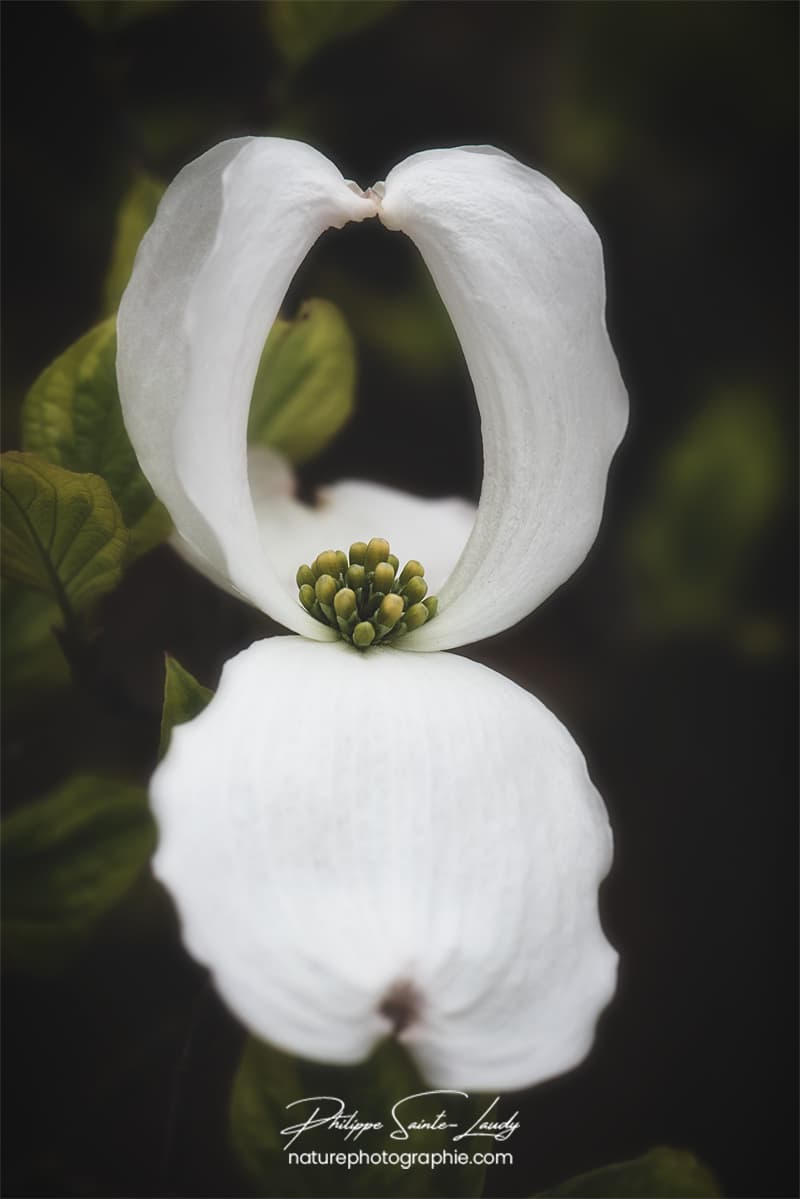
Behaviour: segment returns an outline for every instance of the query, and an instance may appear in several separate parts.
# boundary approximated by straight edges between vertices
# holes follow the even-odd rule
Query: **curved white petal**
[[[295,498],[295,476],[290,464],[277,452],[264,446],[253,446],[248,449],[248,472],[252,501],[258,525],[260,513],[265,509],[272,511],[299,506]],[[206,557],[175,528],[170,536],[169,543],[182,559],[220,588],[240,598],[242,594],[231,583],[225,572],[224,562],[218,563]],[[285,589],[296,591],[295,573],[300,560],[295,563],[295,572],[288,576],[280,564],[281,558],[287,558],[287,548],[281,541],[274,555],[265,535],[268,530],[258,529],[264,553],[271,557],[273,567]]]
[[[606,331],[604,272],[600,241],[582,210],[544,176],[489,146],[418,153],[394,168],[387,178],[379,215],[386,226],[404,231],[419,248],[454,323],[472,379],[483,425],[484,479],[477,521],[466,550],[442,594],[439,617],[404,640],[404,649],[443,649],[470,642],[510,627],[537,606],[577,568],[595,539],[601,516],[608,468],[627,423],[627,397]]]
[[[464,658],[436,653],[424,660],[386,648],[361,655],[342,643],[320,646],[290,636],[258,643],[226,665],[217,696],[196,720],[175,730],[170,750],[152,781],[152,798],[161,836],[154,869],[176,899],[187,948],[213,971],[217,987],[250,1030],[300,1055],[332,1062],[356,1062],[393,1028],[385,1005],[394,999],[410,1022],[399,1034],[433,1084],[507,1090],[531,1084],[577,1065],[591,1045],[595,1020],[615,989],[616,955],[605,940],[597,916],[597,889],[611,862],[611,837],[603,804],[590,782],[582,756],[565,729],[539,702],[501,676]]]
[[[263,344],[291,280],[307,252],[325,229],[374,215],[376,203],[351,189],[333,164],[309,146],[275,137],[224,142],[185,168],[166,192],[154,223],[142,243],[119,312],[117,371],[126,426],[146,476],[169,510],[181,535],[241,592],[282,624],[315,638],[327,639],[332,632],[310,618],[280,583],[261,546],[248,486],[246,432],[250,397]]]

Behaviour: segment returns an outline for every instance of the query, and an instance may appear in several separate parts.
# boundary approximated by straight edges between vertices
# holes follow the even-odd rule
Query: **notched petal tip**
[[[574,1066],[591,1042],[596,1017],[613,991],[616,957],[601,933],[596,891],[611,862],[611,839],[605,811],[587,776],[582,757],[564,728],[537,701],[501,676],[464,658],[436,654],[420,660],[390,649],[360,656],[342,644],[320,646],[292,636],[256,644],[226,665],[217,695],[196,722],[180,727],[152,782],[152,798],[160,833],[156,870],[176,900],[187,945],[211,970],[229,1006],[254,1033],[302,1056],[340,1063],[359,1061],[387,1034],[399,1037],[432,1083],[501,1090],[529,1085]],[[372,788],[340,786],[349,778],[381,780]],[[389,729],[387,737],[353,736],[352,729]]]
[[[345,180],[346,187],[363,203],[353,210],[349,219],[358,222],[369,219],[379,214],[379,199],[371,188],[363,190],[357,182],[352,180]]]
[[[381,221],[383,221],[382,204],[385,194],[386,185],[384,181],[378,181],[368,189],[367,193],[373,201],[376,207],[376,213]]]
[[[404,1032],[419,1019],[422,1011],[422,999],[413,984],[406,979],[393,984],[378,1006],[378,1014],[388,1021],[392,1034],[398,1036]]]

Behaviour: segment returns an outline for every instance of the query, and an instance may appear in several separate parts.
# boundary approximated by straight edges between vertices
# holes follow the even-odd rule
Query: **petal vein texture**
[[[453,648],[504,630],[529,613],[574,572],[594,542],[601,519],[608,468],[627,424],[627,397],[606,329],[604,268],[600,240],[581,209],[544,176],[489,146],[420,152],[401,163],[388,174],[379,216],[387,227],[404,231],[419,249],[453,321],[472,379],[481,416],[484,463],[482,492],[476,524],[464,554],[440,595],[439,617],[404,640],[404,648],[418,650]]]
[[[612,845],[606,813],[570,734],[538,701],[497,673],[461,657],[431,653],[423,670],[414,656],[387,648],[362,656],[343,644],[316,645],[295,636],[257,643],[226,664],[218,693],[200,717],[174,731],[170,751],[153,778],[151,794],[161,837],[154,869],[176,899],[186,946],[212,973],[231,1010],[255,1033],[294,1053],[327,1062],[356,1063],[393,1029],[388,1000],[403,995],[408,1009],[399,1035],[431,1083],[478,1089],[511,1089],[532,1084],[577,1065],[591,1046],[596,1018],[615,989],[616,955],[602,934],[597,911],[597,887],[610,866]]]

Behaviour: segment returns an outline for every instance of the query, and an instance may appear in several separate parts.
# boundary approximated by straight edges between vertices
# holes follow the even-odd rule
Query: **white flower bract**
[[[616,956],[601,934],[596,892],[611,863],[611,836],[605,811],[570,735],[540,702],[496,672],[453,654],[432,654],[424,660],[389,649],[361,654],[341,642],[323,646],[292,635],[259,642],[226,664],[218,693],[204,714],[174,731],[171,750],[153,778],[152,797],[162,839],[153,867],[177,898],[188,949],[211,967],[220,991],[249,1028],[293,1052],[327,1061],[358,1062],[392,1026],[380,1007],[406,985],[419,1007],[399,1035],[433,1083],[482,1089],[518,1087],[576,1065],[590,1047],[595,1015],[613,991]]]
[[[433,1084],[502,1089],[529,1085],[573,1066],[589,1049],[597,1016],[613,992],[617,961],[599,926],[596,891],[611,862],[611,838],[604,810],[570,734],[532,696],[483,666],[440,652],[498,632],[519,621],[572,573],[592,545],[601,517],[608,468],[627,420],[627,400],[605,326],[604,274],[599,240],[582,211],[543,176],[487,146],[423,152],[398,165],[381,186],[362,193],[310,146],[266,137],[223,143],[184,169],[168,190],[139,252],[118,321],[118,377],[126,425],[146,476],[169,509],[188,556],[300,636],[259,642],[226,665],[218,693],[201,717],[178,730],[151,787],[161,837],[154,867],[176,901],[187,946],[210,970],[232,1010],[255,1033],[293,1052],[331,1062],[355,1062],[394,1030]],[[263,343],[299,263],[325,228],[374,216],[413,239],[427,264],[459,336],[480,408],[485,473],[477,516],[464,503],[424,501],[353,481],[333,485],[315,510],[294,501],[289,475],[265,453],[247,458],[247,410]],[[424,560],[440,591],[439,615],[392,647],[359,652],[333,639],[335,632],[311,618],[296,601],[289,571],[317,552],[373,535],[410,538],[395,550]]]

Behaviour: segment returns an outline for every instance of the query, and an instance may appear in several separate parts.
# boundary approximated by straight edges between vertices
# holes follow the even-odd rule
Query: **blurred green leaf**
[[[683,152],[675,153],[672,144],[674,111],[668,104],[654,104],[654,96],[665,96],[674,85],[676,56],[680,58],[683,88],[694,95],[703,82],[735,97],[729,119],[737,123],[743,143],[752,129],[766,136],[795,116],[796,105],[786,90],[793,73],[788,64],[788,47],[774,44],[774,30],[759,22],[755,5],[730,5],[731,19],[721,24],[713,5],[681,4],[571,4],[561,5],[560,33],[549,50],[552,84],[536,125],[541,159],[549,164],[548,173],[577,199],[615,179],[615,186],[639,186],[647,176],[662,178],[661,195],[651,200],[666,207],[657,215],[672,234],[685,221],[697,224],[696,180],[685,140],[677,142]],[[775,69],[768,72],[759,71],[759,57],[751,52],[755,37]],[[634,59],[625,50],[634,43],[638,49]]]
[[[352,415],[354,404],[356,366],[353,340],[343,316],[333,304],[321,299],[311,299],[302,304],[294,321],[278,319],[269,333],[262,356],[254,388],[249,420],[248,437],[251,442],[269,445],[294,463],[304,462],[322,450]]]
[[[637,1159],[600,1168],[575,1177],[541,1193],[541,1199],[652,1199],[716,1199],[721,1193],[713,1176],[691,1153],[662,1147],[651,1150]]]
[[[258,1196],[294,1197],[377,1196],[409,1197],[478,1196],[483,1191],[484,1167],[440,1164],[436,1170],[421,1164],[405,1170],[400,1165],[366,1164],[353,1167],[290,1164],[282,1130],[311,1116],[314,1105],[287,1106],[296,1100],[317,1096],[337,1096],[345,1102],[345,1112],[358,1111],[360,1121],[382,1121],[383,1128],[364,1132],[357,1141],[343,1141],[344,1133],[322,1128],[306,1131],[290,1148],[301,1153],[359,1150],[402,1152],[410,1149],[410,1143],[389,1138],[395,1128],[390,1109],[402,1098],[431,1090],[422,1080],[405,1051],[396,1041],[385,1041],[365,1063],[350,1068],[318,1065],[295,1058],[252,1037],[248,1038],[234,1081],[230,1112],[231,1139],[238,1161]],[[487,1107],[486,1100],[447,1095],[446,1106],[451,1118],[466,1130]],[[413,1148],[426,1153],[453,1147],[452,1130],[415,1132]],[[416,1100],[415,1118],[431,1120],[443,1108],[444,1098],[439,1094]]]
[[[142,20],[159,15],[176,6],[179,0],[71,0],[71,8],[89,28],[101,34],[114,33]]]
[[[0,627],[2,634],[3,700],[7,711],[25,707],[44,694],[56,693],[66,687],[70,679],[70,672],[59,644],[51,630],[62,622],[58,605],[49,596],[5,578],[2,583],[2,602],[0,606]]]
[[[202,685],[173,657],[165,655],[165,680],[161,724],[159,751],[159,759],[163,757],[167,750],[172,730],[175,726],[190,721],[205,708],[213,696],[214,692]]]
[[[349,275],[331,269],[325,277],[325,282],[348,313],[358,344],[365,344],[390,359],[402,371],[429,376],[451,373],[456,363],[463,364],[459,343],[450,320],[432,281],[423,267],[419,266],[409,286],[390,294],[377,288],[365,280],[354,281]]]
[[[231,129],[239,127],[242,120],[241,106],[234,94],[228,92],[220,79],[219,87],[204,90],[202,80],[198,78],[196,87],[188,90],[141,90],[134,96],[130,95],[126,115],[141,159],[149,163],[152,169],[166,178],[173,176],[176,161],[185,162],[204,149],[231,136]]]
[[[155,845],[155,832],[144,789],[115,781],[91,777],[76,777],[44,798],[29,804],[10,815],[0,827],[0,851],[2,855],[3,934],[4,962],[9,968],[45,975],[59,971],[90,937],[99,922],[125,895],[147,863]]]
[[[749,578],[763,540],[777,512],[786,489],[786,455],[779,417],[769,401],[756,391],[734,390],[715,395],[694,417],[660,462],[629,531],[626,547],[635,600],[642,626],[658,634],[712,631],[726,636],[735,630],[746,613]]]
[[[130,533],[128,561],[133,560],[167,538],[171,527],[169,517],[142,474],[123,423],[116,378],[116,321],[111,316],[82,337],[57,358],[35,381],[24,401],[22,415],[24,449],[36,453],[50,462],[76,472],[97,474],[106,480]]]
[[[137,171],[117,213],[115,233],[110,262],[104,285],[104,312],[109,315],[115,313],[124,290],[130,277],[137,249],[145,233],[152,223],[159,203],[166,186],[147,172]]]
[[[75,474],[47,462],[32,454],[9,452],[2,456],[2,569],[5,576],[40,590],[57,600],[67,624],[76,612],[86,612],[101,595],[115,587],[120,579],[129,536],[105,480],[91,474]]]
[[[299,66],[316,55],[331,43],[351,36],[379,22],[399,6],[402,0],[303,0],[302,4],[294,0],[267,0],[264,9],[268,27],[275,44],[285,59],[293,66]]]
[[[547,106],[544,121],[543,136],[548,152],[548,160],[553,162],[556,174],[573,189],[585,193],[597,188],[618,170],[620,163],[642,155],[641,145],[646,139],[639,136],[635,123],[601,104],[589,102],[572,91],[568,82],[575,73],[571,62],[559,77],[563,93],[554,104]]]

